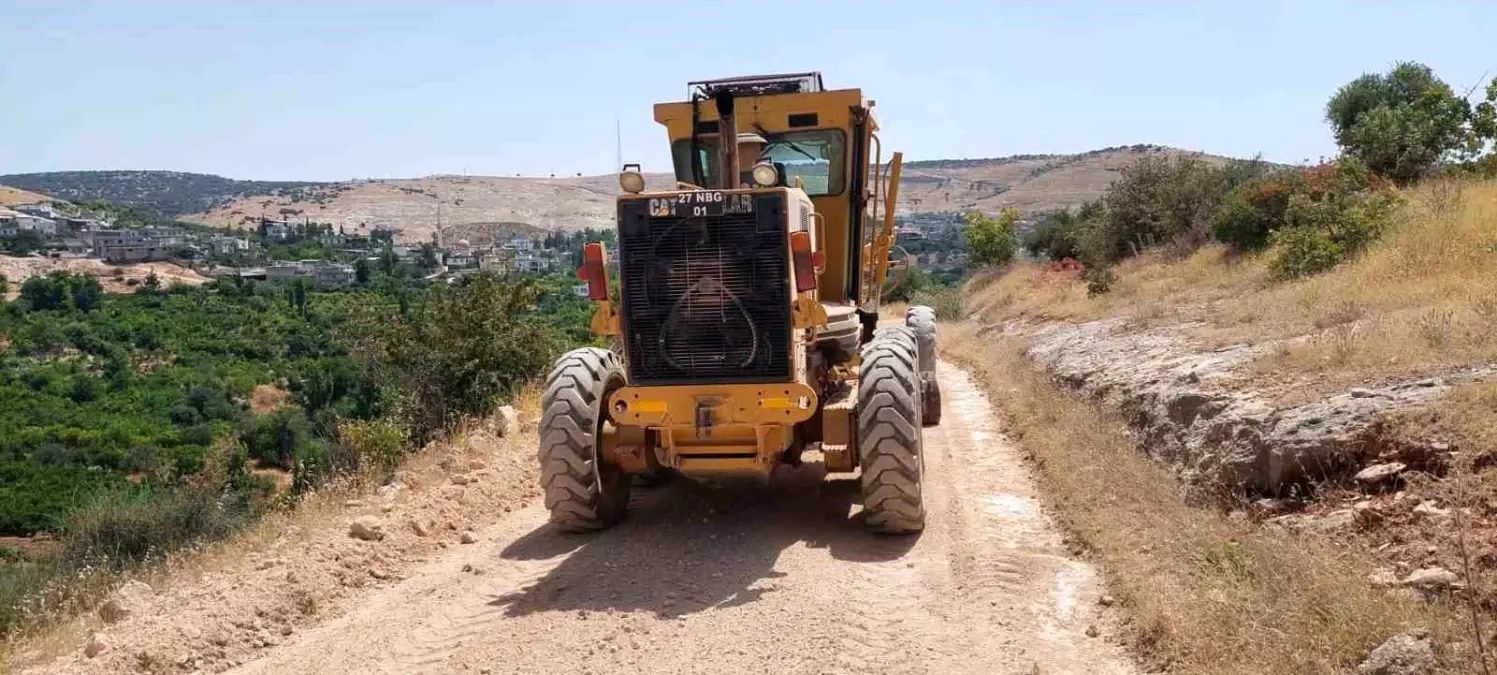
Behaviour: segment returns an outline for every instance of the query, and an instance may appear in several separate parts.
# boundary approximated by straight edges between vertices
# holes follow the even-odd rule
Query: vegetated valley
[[[565,348],[586,341],[587,305],[571,293],[572,282],[549,277],[508,280],[482,275],[459,285],[430,285],[412,278],[412,268],[400,263],[342,291],[319,290],[301,279],[285,285],[230,278],[200,286],[165,286],[152,277],[131,294],[105,294],[95,277],[64,272],[29,278],[0,310],[0,400],[0,567],[0,632],[7,633],[94,601],[89,591],[108,584],[114,574],[186,546],[222,538],[265,511],[290,506],[302,494],[337,476],[389,471],[409,449],[421,446],[467,416],[481,415],[512,395]]]

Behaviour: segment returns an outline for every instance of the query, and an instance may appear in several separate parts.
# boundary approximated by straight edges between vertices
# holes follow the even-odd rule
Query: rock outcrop
[[[1122,412],[1139,436],[1140,445],[1153,456],[1175,468],[1188,484],[1212,491],[1277,493],[1292,485],[1351,476],[1376,456],[1381,438],[1381,418],[1390,411],[1435,400],[1455,385],[1497,376],[1497,367],[1474,369],[1441,378],[1429,378],[1377,388],[1358,388],[1303,405],[1275,407],[1259,392],[1234,387],[1240,368],[1274,350],[1274,343],[1232,346],[1203,353],[1179,336],[1180,327],[1129,332],[1125,318],[1079,324],[1050,325],[1035,332],[1027,355],[1061,382]]]

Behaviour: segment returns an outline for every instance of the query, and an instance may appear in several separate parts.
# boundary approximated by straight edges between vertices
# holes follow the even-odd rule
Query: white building
[[[18,212],[49,219],[56,219],[58,215],[52,202],[37,202],[39,203],[21,204],[14,205],[13,209]]]
[[[243,238],[224,235],[215,235],[209,239],[208,243],[210,247],[216,254],[228,256],[248,252],[251,247],[247,239]]]
[[[22,231],[31,231],[46,236],[55,236],[57,232],[57,225],[55,220],[8,209],[0,209],[0,228],[11,232],[10,237]]]
[[[307,278],[320,287],[332,287],[352,284],[356,279],[356,273],[353,266],[320,260],[304,260],[295,262],[286,262],[270,264],[264,269],[267,281],[282,281],[297,278]]]

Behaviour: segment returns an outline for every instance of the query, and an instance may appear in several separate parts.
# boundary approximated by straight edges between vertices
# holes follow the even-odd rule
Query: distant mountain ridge
[[[254,227],[262,217],[329,222],[354,231],[379,227],[395,229],[407,241],[429,240],[440,228],[472,238],[513,230],[513,226],[529,226],[547,231],[611,227],[619,188],[614,175],[554,178],[437,175],[423,178],[332,182],[282,181],[242,181],[212,175],[169,171],[69,171],[61,172],[0,175],[0,184],[78,202],[99,199],[135,207],[154,215],[223,227]],[[977,211],[993,213],[1010,206],[1028,214],[1071,207],[1098,198],[1124,167],[1144,157],[1192,157],[1217,165],[1231,158],[1163,146],[1139,144],[1072,154],[1030,154],[981,159],[945,159],[908,161],[904,166],[898,203],[899,213]],[[669,189],[673,183],[669,174],[647,173],[649,189]]]
[[[134,208],[151,215],[169,218],[196,212],[206,211],[235,198],[251,195],[277,194],[320,185],[324,183],[300,181],[253,181],[237,180],[215,175],[184,172],[148,170],[105,170],[101,171],[70,171],[0,175],[0,184],[75,202],[102,200]]]

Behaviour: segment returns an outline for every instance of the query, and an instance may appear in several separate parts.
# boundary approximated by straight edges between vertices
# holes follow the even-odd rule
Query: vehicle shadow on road
[[[649,611],[670,619],[716,607],[749,604],[775,588],[768,580],[785,575],[773,569],[783,550],[796,545],[826,549],[833,558],[848,563],[875,563],[898,559],[914,546],[919,537],[882,537],[867,533],[859,517],[849,517],[860,496],[857,478],[827,479],[820,465],[808,464],[796,468],[781,467],[768,484],[758,481],[700,483],[680,478],[662,487],[635,491],[629,519],[615,528],[594,535],[567,535],[545,524],[517,540],[500,552],[503,559],[536,560],[571,554],[535,584],[490,601],[511,616],[550,611]]]

